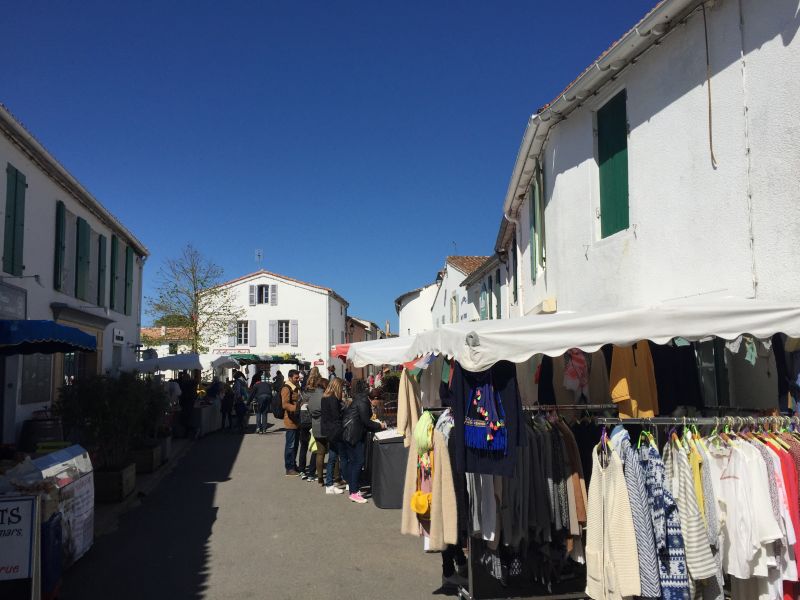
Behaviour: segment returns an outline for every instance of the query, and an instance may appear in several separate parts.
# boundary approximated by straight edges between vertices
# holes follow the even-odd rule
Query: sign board
[[[125,333],[123,329],[113,328],[113,343],[118,345],[125,343]]]
[[[34,558],[37,504],[38,498],[31,496],[0,497],[0,580],[28,579],[34,576]]]
[[[313,365],[316,366],[323,366],[325,363],[325,361],[321,359],[318,359],[313,361]]]

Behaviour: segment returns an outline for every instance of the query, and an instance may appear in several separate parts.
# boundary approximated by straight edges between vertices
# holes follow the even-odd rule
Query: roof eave
[[[629,31],[590,66],[554,100],[529,118],[518,152],[503,206],[504,215],[511,215],[524,197],[535,169],[536,161],[540,155],[550,129],[583,103],[586,98],[590,97],[641,54],[670,31],[674,26],[702,4],[703,0],[663,0]]]

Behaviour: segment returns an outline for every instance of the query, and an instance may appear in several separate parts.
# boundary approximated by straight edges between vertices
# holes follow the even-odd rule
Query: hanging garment
[[[442,551],[450,544],[456,544],[458,540],[457,505],[451,465],[446,440],[440,431],[433,429],[433,475],[431,483],[431,502],[428,532],[428,549],[432,551]],[[405,478],[402,511],[401,534],[420,536],[420,521],[410,507],[411,497],[416,489],[417,475],[417,451],[414,436],[408,436],[410,446]]]
[[[442,406],[440,395],[440,389],[442,365],[444,361],[443,355],[439,355],[431,361],[429,365],[421,371],[419,378],[420,403],[423,408],[430,408]]]
[[[700,595],[703,600],[724,600],[724,575],[722,569],[722,563],[719,548],[719,520],[717,508],[717,501],[714,492],[710,469],[707,463],[708,457],[704,444],[700,443],[696,445],[701,459],[701,481],[704,500],[704,515],[709,545],[713,555],[716,568],[715,578],[707,580],[699,588]]]
[[[533,540],[539,543],[549,542],[551,538],[551,532],[550,503],[546,477],[544,468],[542,435],[531,427],[525,427],[528,439],[528,450],[530,454],[531,468],[531,474],[529,492],[530,499],[529,510],[529,522]]]
[[[407,369],[404,369],[400,377],[398,396],[397,423],[397,431],[404,436],[403,442],[405,447],[409,447],[412,434],[422,411],[421,408],[419,386],[415,379],[409,376]]]
[[[472,372],[463,369],[459,364],[455,365],[451,388],[453,393],[453,413],[456,423],[455,433],[456,439],[456,472],[469,472],[501,475],[510,478],[513,474],[517,458],[516,448],[527,443],[521,429],[522,421],[522,412],[516,384],[516,366],[508,361],[501,361],[486,371]],[[485,450],[467,447],[465,436],[466,409],[472,402],[475,390],[488,384],[494,392],[493,398],[499,399],[503,409],[506,440],[506,450],[490,452]]]
[[[586,533],[586,563],[587,579],[586,594],[596,600],[614,600],[641,595],[636,542],[632,513],[624,478],[622,464],[617,453],[610,448],[608,464],[603,468],[596,448],[593,455],[593,476],[588,495],[588,515]]]
[[[732,352],[727,346],[725,352],[728,375],[730,405],[755,409],[774,409],[778,407],[778,372],[774,352],[766,349],[760,342],[754,341],[750,343],[742,343],[736,352]],[[755,362],[752,365],[748,358]],[[748,349],[750,349],[750,356],[748,357]]]
[[[658,400],[659,414],[664,415],[670,415],[680,406],[690,406],[698,408],[702,406],[701,392],[695,353],[693,345],[683,346],[676,346],[668,344],[661,345],[649,342],[649,347],[653,361]]]
[[[625,429],[620,427],[611,435],[611,444],[619,455],[622,463],[625,482],[629,497],[636,536],[636,540],[641,590],[641,596],[648,598],[661,598],[661,589],[659,577],[659,569],[653,533],[652,519],[647,500],[644,477],[638,457],[630,444],[629,434]]]
[[[658,398],[653,363],[648,344],[644,342],[625,347],[614,346],[610,379],[610,388],[612,401],[617,403],[620,417],[651,417],[659,414]]]
[[[536,380],[536,372],[541,364],[542,358],[542,354],[536,354],[526,361],[521,363],[516,363],[516,374],[522,406],[527,407],[533,406],[539,402],[538,395],[538,383]]]
[[[690,600],[688,571],[686,563],[684,542],[681,529],[681,523],[677,506],[672,495],[665,485],[666,477],[665,467],[657,449],[649,444],[639,449],[640,464],[645,476],[645,486],[652,518],[654,536],[659,562],[659,574],[662,600]]]

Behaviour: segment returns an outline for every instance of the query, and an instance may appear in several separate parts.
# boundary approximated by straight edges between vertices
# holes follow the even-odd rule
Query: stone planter
[[[158,444],[134,450],[132,459],[135,461],[137,473],[152,473],[162,464],[161,449],[161,445]]]
[[[161,451],[161,462],[162,464],[167,462],[171,456],[172,452],[172,436],[160,438],[159,439]]]
[[[96,501],[100,503],[109,503],[120,502],[134,491],[136,484],[136,463],[131,463],[119,469],[103,469],[95,470],[93,474],[94,478],[95,496]]]

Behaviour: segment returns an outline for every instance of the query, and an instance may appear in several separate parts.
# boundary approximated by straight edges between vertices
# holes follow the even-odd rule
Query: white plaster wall
[[[235,303],[243,311],[238,320],[256,320],[256,337],[254,346],[229,347],[227,334],[210,342],[210,352],[224,354],[235,352],[262,354],[273,354],[296,353],[309,362],[319,359],[325,360],[325,367],[329,362],[329,344],[332,304],[338,305],[338,301],[331,299],[329,304],[329,296],[327,292],[265,274],[260,274],[231,284]],[[298,345],[282,344],[275,346],[269,346],[269,320],[298,320]],[[249,285],[277,285],[278,302],[276,306],[265,304],[249,305]],[[341,316],[341,324],[336,326],[343,329],[344,316]],[[338,308],[334,311],[338,314]]]
[[[401,303],[398,315],[399,331],[399,336],[413,335],[429,330],[433,328],[432,306],[438,290],[438,286],[434,283],[425,287],[421,290],[404,298]]]
[[[456,322],[469,320],[470,311],[465,289],[460,285],[467,276],[447,263],[444,270],[444,275],[434,300],[431,311],[434,328],[442,327],[442,316],[445,324],[453,322],[451,318],[450,299],[455,295],[457,302],[458,309]]]
[[[329,296],[329,329],[333,329],[333,333],[334,337],[332,345],[344,343],[346,339],[345,328],[347,309],[341,302],[332,296]],[[325,360],[325,367],[332,365],[336,367],[336,372],[340,377],[344,377],[345,365],[340,359],[332,359],[329,351],[325,356],[321,357]],[[321,369],[324,375],[325,370]]]
[[[133,295],[133,307],[131,316],[109,310],[107,316],[104,309],[94,307],[94,302],[81,300],[53,289],[54,269],[56,202],[62,200],[67,210],[86,220],[93,231],[107,237],[108,266],[106,278],[106,305],[109,306],[110,266],[110,242],[113,231],[51,179],[14,146],[4,135],[0,138],[0,224],[5,222],[6,196],[6,164],[10,163],[25,175],[28,187],[26,191],[23,251],[24,275],[39,275],[41,284],[30,278],[15,278],[0,272],[6,284],[27,290],[27,319],[54,320],[51,303],[60,302],[88,313],[104,316],[115,321],[105,329],[101,370],[110,370],[112,364],[113,328],[122,329],[125,333],[126,343],[122,345],[122,367],[130,365],[136,360],[134,345],[138,344],[141,319],[141,280],[143,264],[139,260],[134,260]],[[46,407],[48,403],[18,404],[18,389],[21,361],[8,360],[7,375],[6,402],[15,405],[13,420],[18,431],[23,421],[29,418],[34,411]],[[10,412],[5,411],[4,440],[12,439]],[[4,227],[0,226],[0,254],[2,254]],[[120,242],[125,243],[125,239],[120,236]]]
[[[705,53],[702,17],[696,15],[620,74],[617,79],[552,129],[544,150],[547,270],[535,283],[531,282],[528,206],[525,202],[519,212],[520,280],[526,313],[548,296],[556,296],[559,310],[589,310],[622,307],[703,294],[752,296],[752,255],[750,249],[744,109],[747,100],[751,117],[753,216],[759,297],[796,300],[800,258],[789,241],[800,232],[797,175],[800,164],[796,102],[800,85],[792,73],[800,72],[797,36],[785,31],[790,2],[763,3],[745,2],[745,33],[762,44],[747,55],[747,96],[743,92],[738,3],[726,0],[708,11],[710,57],[713,69],[713,137],[717,168],[712,167],[709,149]],[[594,111],[622,88],[627,89],[630,229],[600,240],[598,168],[595,160]],[[793,27],[796,34],[797,19],[792,12]]]

